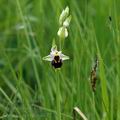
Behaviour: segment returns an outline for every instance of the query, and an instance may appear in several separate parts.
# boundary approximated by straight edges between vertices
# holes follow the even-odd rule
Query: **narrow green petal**
[[[44,57],[43,56],[43,60],[48,61],[52,61],[52,59],[51,55],[49,55]]]
[[[67,56],[63,54],[62,53],[61,58],[62,60],[66,60],[70,59],[69,56]]]

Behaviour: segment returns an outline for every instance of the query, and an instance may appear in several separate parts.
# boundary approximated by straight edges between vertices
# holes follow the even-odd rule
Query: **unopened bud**
[[[69,7],[68,6],[64,9],[66,10],[63,10],[59,18],[59,23],[61,26],[67,17],[68,17],[69,13]]]
[[[63,26],[68,27],[70,23],[71,19],[71,14],[70,16],[66,18],[67,19],[63,22]]]
[[[58,31],[58,33],[57,33],[60,38],[64,38],[68,37],[68,33],[67,28],[63,26],[64,27],[60,27]]]

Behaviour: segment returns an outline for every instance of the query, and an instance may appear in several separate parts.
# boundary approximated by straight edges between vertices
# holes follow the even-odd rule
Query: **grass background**
[[[49,62],[42,61],[42,57],[48,55],[54,38],[58,44],[58,38],[57,33],[59,26],[58,22],[59,16],[63,8],[69,6],[72,19],[69,29],[69,37],[65,41],[63,52],[70,57],[70,61],[65,61],[61,70],[60,79],[61,101],[61,106],[62,120],[68,120],[72,119],[72,111],[75,106],[79,107],[89,120],[120,120],[120,69],[120,11],[120,0],[0,0],[0,119],[7,120],[19,119],[22,120],[56,120],[56,78],[54,69],[51,66]],[[94,62],[96,53],[99,57],[98,80],[97,81],[95,94],[91,91],[90,76],[91,68]],[[80,120],[80,116],[77,116],[77,119]]]

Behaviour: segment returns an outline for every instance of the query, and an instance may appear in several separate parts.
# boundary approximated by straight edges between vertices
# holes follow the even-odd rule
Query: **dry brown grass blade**
[[[80,114],[80,117],[84,120],[88,120],[87,117],[82,113],[84,112],[80,112],[82,111],[77,107],[74,107],[73,112],[73,120],[77,120],[76,117],[76,112],[79,116]]]

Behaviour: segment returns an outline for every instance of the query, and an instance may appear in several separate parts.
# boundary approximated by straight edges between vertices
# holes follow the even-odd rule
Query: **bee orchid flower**
[[[55,68],[61,68],[62,65],[64,60],[68,60],[69,58],[69,57],[63,54],[62,55],[62,51],[58,51],[57,48],[52,47],[51,50],[50,54],[47,56],[43,57],[43,60],[48,61],[50,61],[52,66]]]

